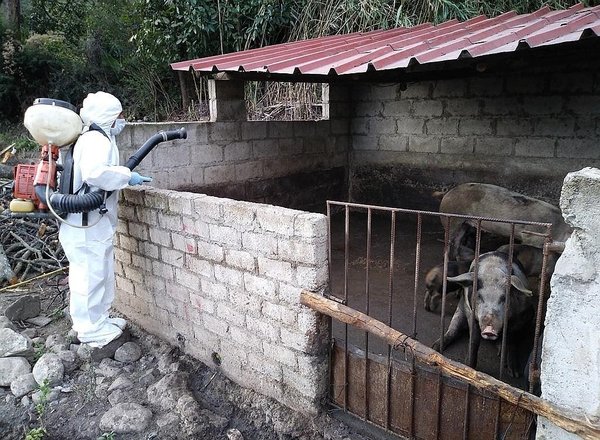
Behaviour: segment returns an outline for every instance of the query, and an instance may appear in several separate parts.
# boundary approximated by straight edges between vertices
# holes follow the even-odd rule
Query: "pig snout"
[[[495,316],[487,314],[480,320],[481,334],[482,338],[493,341],[498,339],[501,331],[501,327],[498,319]]]

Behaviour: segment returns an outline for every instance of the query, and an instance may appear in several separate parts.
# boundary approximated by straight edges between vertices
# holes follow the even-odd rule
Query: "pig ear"
[[[532,291],[527,288],[527,287],[518,276],[512,274],[511,279],[511,285],[524,294],[529,297],[533,296],[533,295]]]
[[[473,282],[473,274],[472,272],[468,272],[452,277],[447,277],[447,281],[457,283],[465,287],[471,286]]]

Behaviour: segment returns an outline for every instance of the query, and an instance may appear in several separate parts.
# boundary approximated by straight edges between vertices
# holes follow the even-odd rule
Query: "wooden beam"
[[[526,409],[549,420],[566,431],[576,434],[587,440],[596,440],[600,438],[600,425],[590,423],[579,415],[545,400],[523,391],[510,386],[486,374],[482,373],[450,359],[423,344],[371,317],[313,292],[302,290],[300,300],[301,304],[357,328],[368,332],[384,340],[396,350],[407,350],[424,363],[438,368],[449,376],[466,382],[480,390],[494,393],[503,399],[515,405]]]

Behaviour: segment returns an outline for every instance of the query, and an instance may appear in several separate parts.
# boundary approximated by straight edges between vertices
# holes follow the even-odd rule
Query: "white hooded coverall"
[[[73,153],[73,190],[75,194],[86,182],[91,189],[98,188],[108,191],[115,191],[106,200],[107,213],[98,220],[100,215],[98,210],[88,213],[88,224],[94,226],[84,229],[76,228],[63,223],[60,228],[59,239],[69,261],[70,311],[74,329],[80,341],[94,347],[102,347],[122,334],[123,324],[109,317],[109,312],[114,296],[115,286],[113,238],[117,224],[117,212],[118,190],[127,186],[132,172],[127,168],[119,165],[119,154],[114,136],[110,134],[111,127],[122,111],[121,102],[112,95],[104,92],[90,93],[84,100],[80,115],[86,128],[95,122],[110,138],[97,131],[85,131],[76,142]],[[82,225],[82,214],[68,214],[67,222],[77,225]]]

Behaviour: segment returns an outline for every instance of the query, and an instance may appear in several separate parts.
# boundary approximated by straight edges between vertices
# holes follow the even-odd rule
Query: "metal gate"
[[[573,423],[573,418],[526,391],[523,379],[507,377],[504,368],[508,347],[503,336],[497,356],[491,344],[479,355],[487,359],[477,371],[461,364],[465,348],[473,341],[468,338],[453,349],[439,353],[429,348],[433,339],[442,340],[454,299],[449,293],[446,278],[452,250],[448,232],[451,222],[467,222],[474,236],[473,264],[476,272],[480,255],[498,245],[485,231],[490,222],[501,222],[510,226],[510,234],[505,239],[510,262],[514,259],[516,229],[523,225],[533,234],[539,237],[543,245],[541,268],[537,283],[537,302],[528,369],[522,373],[531,380],[528,389],[533,390],[539,377],[538,362],[549,270],[552,250],[561,246],[552,242],[551,224],[473,217],[330,201],[327,205],[331,291],[324,296],[303,292],[302,303],[331,316],[330,401],[332,406],[399,436],[417,439],[534,439],[536,415],[541,414],[563,427]],[[425,273],[432,264],[432,258],[442,263],[443,273],[440,315],[425,310],[422,305]],[[471,299],[476,302],[477,286]]]

